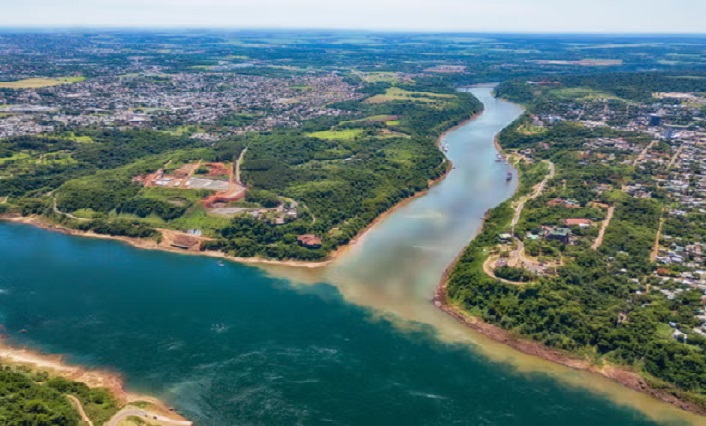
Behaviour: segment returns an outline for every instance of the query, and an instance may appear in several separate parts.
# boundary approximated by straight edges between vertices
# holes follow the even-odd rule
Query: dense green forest
[[[117,405],[112,395],[106,389],[91,389],[82,383],[74,382],[58,377],[51,377],[41,372],[32,372],[28,369],[18,367],[0,366],[0,424],[10,426],[59,426],[80,425],[80,419],[79,414],[66,396],[71,395],[77,398],[81,403],[88,416],[97,424],[102,424],[109,420],[111,416],[117,412]]]
[[[540,77],[540,84],[531,85],[526,83],[527,78],[508,80],[497,87],[496,92],[501,97],[520,103],[528,103],[538,100],[545,102],[556,101],[556,96],[551,92],[558,86],[566,88],[589,88],[601,93],[609,94],[628,101],[651,101],[653,92],[706,92],[706,72],[700,69],[674,72],[610,73]]]

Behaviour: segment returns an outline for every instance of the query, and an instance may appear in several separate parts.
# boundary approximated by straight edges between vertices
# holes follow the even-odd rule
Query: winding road
[[[556,173],[556,169],[554,163],[549,160],[541,160],[549,165],[549,171],[543,180],[534,187],[532,193],[521,197],[516,206],[514,214],[511,223],[512,234],[515,235],[515,228],[521,216],[525,203],[530,200],[539,197],[543,192],[548,181],[554,177]],[[535,262],[524,255],[525,248],[522,240],[515,237],[517,244],[517,249],[512,251],[511,256],[513,257],[515,265],[526,264],[531,264]],[[497,256],[490,256],[483,262],[483,269],[486,274],[491,277],[502,282],[513,285],[522,285],[527,283],[521,282],[516,282],[498,277],[494,274],[494,270],[492,266],[493,262],[497,260]]]
[[[61,215],[62,215],[71,219],[79,221],[88,221],[92,219],[78,217],[72,214],[63,212],[58,208],[56,196],[53,196],[53,209],[54,213]]]
[[[168,426],[192,426],[194,422],[182,420],[176,420],[163,416],[155,414],[149,411],[132,406],[127,406],[113,416],[105,425],[108,426],[118,426],[123,421],[125,421],[131,417],[135,417],[149,420],[150,422],[157,423]]]
[[[75,407],[81,417],[82,421],[83,421],[89,425],[87,426],[94,426],[94,424],[90,418],[88,416],[85,411],[81,402],[76,397],[72,395],[66,394],[65,396],[68,398]]]

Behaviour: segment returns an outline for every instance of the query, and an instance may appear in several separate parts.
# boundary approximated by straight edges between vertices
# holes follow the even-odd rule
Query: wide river
[[[6,326],[11,342],[49,353],[65,354],[68,361],[112,370],[124,375],[129,390],[157,395],[200,425],[303,424],[372,425],[556,425],[696,424],[702,420],[597,376],[564,368],[517,352],[475,334],[434,307],[431,300],[442,271],[477,232],[484,212],[512,195],[517,181],[506,182],[507,165],[496,162],[493,137],[521,113],[520,107],[492,98],[490,87],[471,90],[487,107],[480,117],[445,136],[455,169],[425,196],[412,201],[389,216],[333,265],[323,269],[261,268],[230,263],[221,266],[215,259],[135,249],[118,242],[74,237],[21,225],[0,224],[0,323]]]

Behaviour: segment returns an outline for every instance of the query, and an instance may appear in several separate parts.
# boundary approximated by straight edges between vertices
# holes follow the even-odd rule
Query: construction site
[[[239,170],[234,170],[233,163],[213,162],[206,163],[199,161],[194,163],[187,163],[169,173],[165,172],[170,163],[166,163],[165,167],[145,176],[136,176],[132,181],[142,183],[145,187],[158,187],[191,190],[203,190],[215,192],[202,200],[202,204],[207,208],[224,208],[228,203],[241,200],[246,196],[247,188],[241,183]],[[239,168],[239,160],[234,167]]]

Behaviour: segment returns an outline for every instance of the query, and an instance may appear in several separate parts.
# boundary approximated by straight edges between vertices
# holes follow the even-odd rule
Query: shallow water
[[[262,269],[233,263],[221,266],[213,259],[134,249],[115,241],[83,239],[14,224],[0,224],[0,322],[6,325],[13,341],[45,352],[67,354],[69,361],[122,372],[130,390],[158,395],[201,425],[272,424],[463,424],[484,425],[645,424],[694,419],[656,401],[594,375],[574,371],[521,354],[476,335],[434,307],[430,302],[441,272],[476,232],[484,212],[511,195],[516,181],[506,182],[507,165],[494,161],[493,135],[519,115],[519,107],[491,98],[489,88],[473,90],[486,105],[486,112],[477,120],[445,136],[456,168],[443,183],[389,216],[345,256],[328,268],[315,271],[285,268]]]

